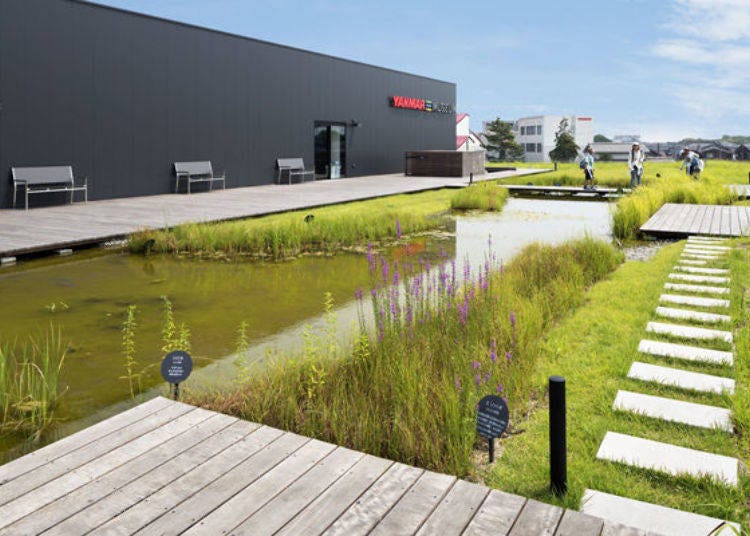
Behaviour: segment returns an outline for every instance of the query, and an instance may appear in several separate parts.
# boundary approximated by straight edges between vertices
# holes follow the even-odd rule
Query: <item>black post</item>
[[[173,397],[175,401],[177,401],[179,396],[179,383],[174,383],[173,386],[174,386]]]
[[[554,163],[554,171],[557,171],[558,169],[558,163],[556,160]]]
[[[567,467],[566,458],[567,454],[566,437],[566,413],[565,390],[565,378],[558,376],[550,376],[549,381],[549,428],[550,450],[550,467],[551,489],[555,495],[562,496],[567,492]]]
[[[473,173],[474,172],[470,173],[470,177],[469,184],[472,184],[473,182]]]
[[[748,179],[750,184],[750,171],[748,174]]]
[[[489,463],[493,463],[494,461],[494,438],[490,438],[489,440],[488,438],[489,458]]]

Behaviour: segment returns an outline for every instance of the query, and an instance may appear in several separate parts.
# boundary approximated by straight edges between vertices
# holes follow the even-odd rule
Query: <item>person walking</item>
[[[579,165],[584,171],[584,184],[583,189],[586,190],[590,189],[595,190],[594,181],[594,149],[590,144],[585,147],[582,158]]]
[[[645,159],[645,155],[638,142],[632,143],[632,145],[628,160],[628,165],[630,172],[630,183],[631,189],[641,185],[641,181],[644,169],[643,164]]]

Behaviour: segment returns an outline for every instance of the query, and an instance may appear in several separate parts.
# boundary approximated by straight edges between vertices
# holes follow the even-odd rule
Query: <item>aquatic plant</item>
[[[122,334],[122,339],[121,350],[126,373],[119,378],[128,382],[131,399],[134,399],[136,394],[141,391],[141,373],[136,373],[135,370],[137,363],[135,356],[136,352],[135,335],[137,324],[135,320],[136,310],[136,305],[131,305],[127,307],[126,318],[121,328]]]
[[[303,353],[276,360],[231,392],[193,394],[192,401],[211,408],[403,462],[463,476],[469,472],[475,438],[475,405],[482,395],[499,393],[508,399],[515,419],[526,411],[532,398],[531,379],[539,357],[540,341],[548,326],[584,301],[584,288],[610,272],[622,258],[610,245],[587,238],[559,246],[530,245],[507,267],[491,258],[476,272],[458,269],[454,261],[427,268],[426,263],[394,262],[373,255],[370,300],[358,291],[362,323],[351,344],[334,352],[326,336],[307,334]],[[365,307],[372,307],[373,320],[366,320]]]
[[[45,335],[37,337],[32,336],[24,343],[0,342],[0,429],[20,431],[38,436],[45,427],[52,421],[55,407],[61,395],[58,384],[66,353],[66,344],[62,342],[61,330],[52,326]]]
[[[190,331],[185,323],[177,324],[174,317],[173,305],[167,296],[161,296],[163,303],[162,328],[162,345],[161,350],[165,354],[175,350],[189,351],[191,346],[190,341]]]
[[[498,185],[496,182],[490,181],[473,184],[459,190],[451,197],[451,209],[456,210],[471,210],[494,211],[501,211],[509,195],[507,188]]]

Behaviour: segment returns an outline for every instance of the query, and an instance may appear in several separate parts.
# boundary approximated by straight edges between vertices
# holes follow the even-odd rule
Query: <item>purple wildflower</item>
[[[498,394],[502,394],[504,390],[502,383],[499,383],[496,390]]]
[[[506,358],[508,365],[512,360],[512,353],[511,351],[507,351],[506,354]]]
[[[491,371],[487,371],[484,377],[483,383],[484,383],[488,382],[491,376]]]
[[[459,317],[462,325],[466,325],[467,318],[468,314],[468,310],[469,306],[468,301],[465,300],[462,305],[461,304],[458,308]]]
[[[476,374],[475,379],[475,385],[478,386],[480,385],[482,380],[481,379],[481,374]]]
[[[357,300],[361,301],[363,296],[363,290],[360,288],[355,291],[355,296]]]
[[[498,359],[496,351],[496,343],[494,339],[492,339],[490,343],[490,358],[493,363],[496,364]]]
[[[512,328],[515,328],[516,322],[516,317],[514,312],[512,310],[510,313],[510,323]]]
[[[481,363],[479,361],[475,360],[473,360],[472,363],[472,368],[475,370],[479,369],[481,367]]]

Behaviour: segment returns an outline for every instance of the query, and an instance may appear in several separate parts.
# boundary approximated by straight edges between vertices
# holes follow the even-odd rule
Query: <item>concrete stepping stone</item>
[[[680,423],[703,428],[724,430],[731,433],[733,429],[731,418],[731,413],[729,409],[688,402],[661,397],[621,390],[617,394],[612,409],[631,412],[637,414],[667,421]]]
[[[686,320],[704,323],[715,323],[730,322],[731,316],[712,313],[701,312],[685,309],[672,308],[658,306],[655,313],[659,316],[672,319],[682,320]]]
[[[721,253],[725,253],[731,250],[732,248],[728,246],[708,244],[709,243],[688,243],[685,247],[686,250],[687,248],[694,249],[698,249],[704,251],[715,251]]]
[[[702,255],[697,253],[693,253],[689,251],[687,251],[682,254],[682,259],[708,261],[718,261],[720,258],[715,255]]]
[[[646,328],[646,332],[696,340],[713,340],[718,339],[730,343],[733,341],[732,333],[728,331],[702,328],[684,325],[658,322],[649,322]]]
[[[699,266],[706,265],[708,261],[702,260],[694,260],[681,258],[680,261],[681,263],[690,265]]]
[[[670,273],[668,276],[669,279],[699,283],[730,284],[730,278],[717,276],[705,275],[699,275],[675,273]]]
[[[688,284],[672,283],[667,282],[664,286],[665,289],[672,290],[677,290],[687,292],[695,293],[718,294],[729,294],[729,288],[725,287],[720,287]]]
[[[729,300],[720,299],[670,294],[662,294],[660,297],[660,302],[694,306],[699,307],[719,307],[728,308],[730,304]]]
[[[707,268],[701,268],[689,266],[684,266],[678,265],[673,269],[688,273],[697,274],[722,275],[729,275],[729,269]]]
[[[692,346],[642,339],[639,344],[638,349],[639,352],[660,357],[669,357],[689,361],[709,363],[733,366],[733,356],[732,352],[716,350]]]
[[[610,494],[586,488],[581,503],[581,512],[613,523],[617,523],[638,529],[650,534],[657,534],[665,536],[735,536],[739,533],[740,525],[719,519]],[[732,527],[736,528],[736,533]]]
[[[738,486],[738,460],[734,458],[686,448],[619,433],[608,431],[605,436],[596,455],[597,459],[610,461],[645,469],[655,470],[676,476],[686,474],[697,478],[708,477],[729,486]]]
[[[636,361],[632,363],[631,367],[628,373],[629,378],[675,387],[687,390],[720,394],[726,392],[733,395],[735,388],[735,381],[729,378],[699,373],[644,363]]]

